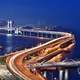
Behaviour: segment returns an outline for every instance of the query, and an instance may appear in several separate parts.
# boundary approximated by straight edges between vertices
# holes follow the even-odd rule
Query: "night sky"
[[[72,26],[72,28],[76,29],[77,26],[79,29],[80,23],[80,0],[0,0],[0,20],[6,20],[10,18],[10,19],[15,20],[17,24],[38,24],[40,22],[41,24],[56,25],[60,25],[64,26],[67,25]]]
[[[80,59],[80,0],[0,0],[0,20],[6,20],[10,19],[15,21],[17,25],[18,24],[20,25],[33,24],[37,24],[41,23],[39,24],[52,25],[59,25],[61,30],[61,26],[63,26],[63,30],[65,29],[70,31],[70,32],[74,34],[75,38],[75,40],[76,44],[74,49],[72,53],[74,53],[69,55],[70,57],[70,59],[75,59],[73,58]],[[79,78],[75,78],[77,73],[74,72],[74,75],[72,71],[72,75],[71,80],[80,80],[80,74],[79,76],[78,74]],[[3,42],[4,40],[3,38],[3,41],[1,37],[1,39]]]

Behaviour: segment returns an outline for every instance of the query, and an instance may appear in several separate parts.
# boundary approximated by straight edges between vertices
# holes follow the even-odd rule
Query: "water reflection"
[[[9,53],[13,51],[19,50],[27,48],[31,48],[33,45],[33,47],[39,44],[39,43],[43,43],[49,40],[44,40],[36,38],[23,37],[19,36],[12,36],[4,35],[0,35],[0,46],[2,46],[2,49],[0,51],[0,55],[8,54]]]
[[[12,42],[12,37],[10,36],[6,36],[6,43],[7,47],[5,49],[7,54],[8,53],[11,51],[12,51],[12,45],[13,47]]]

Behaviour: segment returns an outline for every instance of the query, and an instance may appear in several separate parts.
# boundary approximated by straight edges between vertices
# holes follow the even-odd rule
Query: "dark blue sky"
[[[6,21],[9,17],[10,18],[14,20],[19,24],[28,24],[32,23],[33,24],[37,24],[40,20],[41,24],[51,24],[56,25],[54,24],[59,25],[63,25],[80,26],[80,0],[0,0],[0,20],[6,19]]]

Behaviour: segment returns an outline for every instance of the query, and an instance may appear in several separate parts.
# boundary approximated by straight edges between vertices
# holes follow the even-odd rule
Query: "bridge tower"
[[[8,20],[7,28],[8,26],[8,28],[12,28],[12,21],[10,20]]]
[[[7,25],[9,35],[12,31],[12,21],[10,20],[8,20]]]

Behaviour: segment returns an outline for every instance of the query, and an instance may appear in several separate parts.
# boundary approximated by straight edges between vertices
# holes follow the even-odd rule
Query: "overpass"
[[[42,70],[39,69],[35,67],[32,67],[36,64],[39,63],[43,64],[47,62],[60,62],[64,56],[68,53],[74,48],[75,42],[74,35],[73,35],[69,33],[62,32],[48,31],[41,31],[29,30],[25,29],[27,30],[22,29],[22,31],[21,29],[22,33],[26,31],[27,32],[32,32],[30,33],[34,32],[38,34],[39,33],[43,34],[43,33],[47,34],[56,35],[61,35],[58,38],[52,39],[54,37],[51,37],[50,41],[49,41],[45,43],[29,49],[25,49],[20,51],[14,52],[11,54],[7,56],[6,57],[6,64],[9,70],[16,76],[20,77],[21,79],[28,80],[47,80],[47,78],[46,77],[42,75]],[[54,68],[47,68],[47,70],[56,70],[55,66]],[[39,35],[38,37],[40,37]],[[44,36],[43,37],[44,39]],[[45,67],[46,69],[46,66]],[[44,71],[44,68],[43,69]]]

